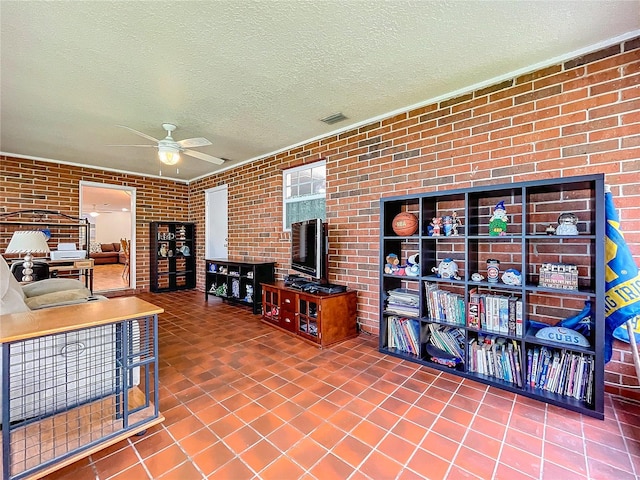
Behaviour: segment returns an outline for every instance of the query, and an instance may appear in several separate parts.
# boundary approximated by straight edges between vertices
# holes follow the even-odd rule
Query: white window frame
[[[292,229],[286,225],[287,213],[287,205],[303,201],[322,199],[326,200],[326,160],[319,161],[287,169],[283,171],[282,182],[283,187],[282,192],[283,205],[282,212],[282,219],[283,231],[288,232]],[[297,172],[307,170],[311,171],[314,168],[316,168],[320,166],[325,166],[325,192],[317,194],[311,194],[289,198],[287,198],[287,186],[286,181],[287,175]]]

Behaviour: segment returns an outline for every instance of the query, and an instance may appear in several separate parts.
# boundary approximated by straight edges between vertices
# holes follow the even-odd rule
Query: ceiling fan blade
[[[124,145],[107,145],[105,146],[112,147],[148,147],[157,148],[157,145],[139,144],[141,145],[125,144],[127,145],[122,144]]]
[[[186,139],[176,142],[183,148],[192,148],[205,146],[212,145],[211,141],[201,137],[195,138]]]
[[[126,129],[142,137],[155,142],[159,142],[159,140],[146,134],[126,126],[122,125],[115,125],[118,127]]]
[[[212,163],[219,165],[223,165],[224,161],[223,159],[216,157],[200,152],[192,150],[183,150],[183,153],[190,156]]]

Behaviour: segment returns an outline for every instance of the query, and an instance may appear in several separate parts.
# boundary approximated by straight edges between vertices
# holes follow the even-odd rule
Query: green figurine
[[[489,228],[489,236],[502,236],[506,235],[507,226],[508,220],[505,207],[504,206],[504,202],[500,200],[494,209],[494,212],[490,219]]]

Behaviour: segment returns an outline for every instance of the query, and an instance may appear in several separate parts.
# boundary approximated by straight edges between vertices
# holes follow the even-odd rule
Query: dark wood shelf
[[[156,293],[196,288],[195,247],[195,224],[187,222],[162,221],[150,223],[150,262],[151,282],[150,287],[151,291]],[[187,248],[188,255],[183,254],[176,249]]]
[[[230,259],[206,259],[206,277],[205,302],[210,295],[221,298],[228,302],[251,307],[254,314],[259,314],[261,310],[261,301],[262,295],[261,284],[265,282],[273,282],[275,274],[275,262],[254,262]],[[216,293],[219,289],[225,293]]]
[[[383,198],[380,202],[380,323],[379,348],[381,352],[598,418],[604,417],[604,276],[604,175],[598,174],[574,177],[468,188]],[[533,365],[533,353],[545,349],[552,354],[567,352],[567,361],[579,366],[585,359],[591,369],[591,395],[579,398],[531,387],[528,382],[529,367]],[[469,323],[470,294],[475,291],[486,296],[515,297],[523,307],[522,333],[483,325],[479,328]],[[527,334],[531,320],[552,325],[579,312],[588,300],[592,309],[587,337],[590,348],[552,342]],[[463,362],[454,368],[435,363],[426,352],[426,345],[431,341],[433,329],[455,329]],[[578,266],[579,290],[553,288],[536,286],[542,263],[567,263]],[[390,318],[394,317],[415,319],[419,322],[421,356],[398,348],[399,322]],[[411,277],[383,273],[386,256],[395,253],[403,266],[411,255],[419,254],[421,274]],[[390,291],[403,288],[413,293],[416,304],[410,316],[387,311]],[[433,218],[452,215],[454,211],[461,222],[457,236],[430,236],[428,227]],[[559,213],[572,212],[578,216],[578,235],[546,235],[546,226],[556,223]],[[393,230],[393,218],[401,212],[412,212],[418,219],[417,232],[410,236],[396,236]],[[508,220],[505,235],[492,236],[487,232],[496,203],[504,201]],[[478,272],[487,277],[486,263],[488,259],[500,259],[500,276],[498,283],[471,280],[471,275]],[[457,262],[459,279],[437,277],[432,271],[446,257]],[[434,305],[440,312],[444,310],[446,320],[430,311],[435,301],[452,301],[428,299],[426,285],[440,291],[443,297],[457,299],[458,303]],[[502,282],[501,274],[510,267],[522,273],[521,285],[507,285]],[[520,368],[521,386],[510,380],[513,371],[517,375],[516,358]],[[486,344],[493,357],[471,345],[480,341]],[[476,365],[483,359],[492,361],[491,370],[483,371],[487,365]],[[458,313],[451,319],[446,317],[447,308]],[[453,321],[461,316],[465,319],[463,326]],[[506,357],[501,357],[503,343]]]

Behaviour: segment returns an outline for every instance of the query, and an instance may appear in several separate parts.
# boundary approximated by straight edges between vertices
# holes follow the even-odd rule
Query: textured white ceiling
[[[575,1],[383,1],[379,0],[275,1],[64,1],[5,1],[0,1],[1,118],[0,152],[151,175],[157,174],[186,181],[301,142],[518,71],[526,70],[634,34],[640,27],[638,0]],[[206,137],[214,144],[197,150],[230,160],[222,167],[184,156],[177,169],[161,165],[153,148],[105,147],[109,144],[142,144],[150,142],[114,125],[123,124],[157,138],[163,138],[162,122],[178,124],[174,138]],[[329,127],[318,120],[338,111],[349,119]]]

